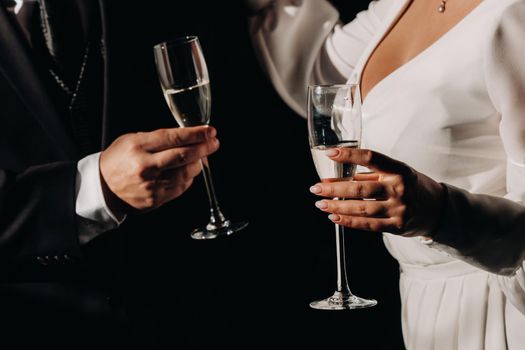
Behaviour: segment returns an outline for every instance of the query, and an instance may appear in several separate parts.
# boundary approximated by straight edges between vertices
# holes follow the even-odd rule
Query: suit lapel
[[[111,52],[108,47],[108,38],[107,11],[105,5],[105,0],[99,0],[99,6],[101,18],[102,34],[102,51],[104,66],[104,94],[103,98],[102,139],[102,148],[105,149],[111,143],[110,126],[109,116],[110,112],[110,101],[111,81],[109,73],[109,65],[111,61]]]
[[[35,118],[45,132],[56,146],[58,151],[64,159],[75,159],[78,155],[78,150],[71,136],[66,130],[45,89],[37,73],[30,56],[28,47],[23,41],[21,36],[17,30],[12,25],[5,9],[0,5],[0,71],[16,92],[27,108]]]

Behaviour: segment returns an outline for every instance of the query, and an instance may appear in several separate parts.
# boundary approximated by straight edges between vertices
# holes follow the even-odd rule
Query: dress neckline
[[[364,106],[371,95],[389,80],[420,60],[449,37],[456,31],[473,17],[476,12],[477,12],[487,0],[483,0],[446,32],[437,39],[414,56],[404,63],[397,67],[371,87],[364,98],[360,90],[361,101],[361,105]],[[371,42],[359,61],[350,81],[361,86],[362,73],[372,54],[380,43],[393,28],[412,0],[400,0],[398,6],[393,6],[384,23],[383,30],[379,32]]]

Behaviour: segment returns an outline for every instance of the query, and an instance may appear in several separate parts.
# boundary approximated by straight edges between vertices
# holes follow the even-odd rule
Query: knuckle
[[[179,132],[179,129],[175,129],[170,131],[167,129],[165,129],[165,136],[169,143],[173,145],[179,145],[183,144],[183,141]]]
[[[406,190],[406,185],[405,187],[404,183],[400,183],[395,187],[395,191],[397,195],[401,197],[405,194]]]
[[[367,207],[364,203],[360,203],[357,208],[357,215],[362,216],[367,216],[369,215],[369,211]]]
[[[378,231],[379,229],[378,224],[374,222],[368,221],[370,220],[365,220],[363,223],[363,229],[367,231]]]
[[[362,154],[362,158],[365,163],[368,164],[372,163],[374,158],[374,152],[370,150],[364,150]]]
[[[142,133],[128,133],[118,137],[115,141],[116,142],[126,143],[129,142],[133,141],[138,137],[136,136]]]
[[[188,151],[186,150],[179,150],[177,154],[177,159],[180,164],[185,164],[188,160]]]
[[[394,179],[394,182],[392,187],[394,194],[398,197],[403,197],[405,194],[406,190],[406,186],[404,180],[400,175],[396,175]]]
[[[203,142],[207,140],[208,138],[208,133],[207,129],[203,128],[205,129],[200,129],[195,133],[195,137],[196,141],[201,142]]]
[[[138,134],[125,134],[117,139],[117,142],[121,145],[127,150],[130,151],[134,151],[138,149],[139,147],[139,139]]]
[[[153,196],[149,194],[145,193],[143,193],[141,197],[137,199],[137,201],[139,204],[139,209],[145,210],[153,208],[155,204],[155,200]]]
[[[392,226],[395,230],[400,231],[402,231],[403,230],[405,226],[405,222],[403,218],[399,216],[397,216],[393,218],[392,222]]]
[[[153,197],[156,187],[156,181],[152,180],[148,181],[143,182],[142,187],[142,191],[144,195],[145,198]]]
[[[354,194],[356,198],[364,198],[365,190],[363,184],[357,182],[355,188],[355,192]]]
[[[373,232],[382,232],[384,229],[384,225],[379,221],[378,220],[370,221],[367,220],[365,230]]]
[[[158,207],[159,197],[156,190],[157,186],[156,185],[156,181],[148,181],[143,184],[142,194],[143,192],[142,200],[143,206],[146,208],[155,208],[157,205]]]
[[[140,178],[145,178],[147,174],[148,170],[148,168],[144,162],[140,159],[134,158],[136,159],[131,160],[129,164],[130,164],[130,169],[132,174],[137,177]]]
[[[154,208],[155,206],[155,199],[151,197],[144,197],[142,201],[142,209],[147,209]]]
[[[404,177],[400,174],[396,174],[398,173],[391,175],[391,181],[395,184],[403,184],[404,182]]]
[[[145,132],[136,132],[136,133],[128,135],[126,135],[128,140],[131,144],[138,144],[140,140],[142,140],[146,138],[147,137],[147,133]]]
[[[398,215],[402,218],[406,218],[408,214],[408,210],[406,205],[402,204],[398,207]]]

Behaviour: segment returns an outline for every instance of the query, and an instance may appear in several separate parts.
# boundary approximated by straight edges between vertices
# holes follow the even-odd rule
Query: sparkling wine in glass
[[[180,127],[186,127],[204,125],[208,125],[210,121],[211,107],[211,98],[210,81],[206,64],[198,38],[194,36],[186,36],[155,45],[153,49],[158,76],[165,99],[172,114]],[[192,231],[191,237],[195,239],[212,239],[222,236],[230,235],[245,228],[248,224],[247,220],[233,222],[225,218],[219,206],[212,179],[210,167],[205,157],[201,162],[210,208],[210,220],[206,226]]]
[[[356,172],[356,165],[335,162],[325,155],[326,150],[333,148],[359,148],[361,136],[361,109],[358,85],[314,85],[308,87],[308,131],[312,157],[318,174],[322,182],[350,181]],[[349,288],[346,267],[344,239],[345,227],[335,224],[336,238],[337,282],[337,288],[333,295],[325,299],[311,302],[310,306],[315,309],[330,310],[344,310],[370,307],[376,305],[378,301],[365,299],[353,295]],[[337,200],[344,200],[344,198],[333,198]]]

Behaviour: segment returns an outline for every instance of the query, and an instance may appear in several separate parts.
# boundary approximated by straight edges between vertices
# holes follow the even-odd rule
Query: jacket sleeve
[[[30,168],[23,173],[17,174],[0,169],[0,280],[19,278],[28,273],[59,270],[75,264],[81,256],[77,227],[76,226],[75,197],[76,162],[61,162]]]

